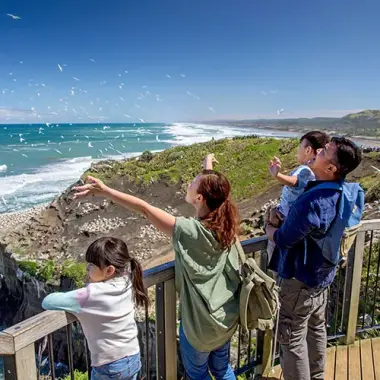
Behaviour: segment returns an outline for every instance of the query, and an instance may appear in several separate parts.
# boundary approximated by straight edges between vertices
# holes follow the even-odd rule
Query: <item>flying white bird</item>
[[[73,148],[69,148],[68,152],[69,150],[69,153],[72,149]]]
[[[380,169],[377,168],[371,165],[371,167],[379,173],[380,173]]]
[[[22,18],[16,15],[10,14],[8,14],[6,15],[10,17],[14,20],[19,20]]]
[[[73,77],[74,80],[79,81],[79,79],[75,77]]]
[[[212,107],[208,107],[208,108],[211,112],[215,112],[215,111]]]
[[[186,75],[185,74],[181,74],[179,75],[183,78],[186,78]]]
[[[91,62],[95,63],[95,60],[94,59],[90,59]]]
[[[22,142],[26,140],[24,138],[20,138],[20,142]]]
[[[103,130],[110,129],[110,127],[109,126],[105,126],[104,125]]]
[[[22,153],[21,156],[22,154],[22,156],[27,158],[28,156],[27,155]]]
[[[90,141],[88,144],[89,149],[90,148],[94,148],[93,147]]]
[[[159,141],[159,137],[160,136],[156,135],[156,141],[158,141],[159,143],[160,139]]]
[[[130,118],[131,118],[131,116],[127,114],[124,114],[125,117]]]
[[[61,153],[58,149],[54,149],[56,152],[62,155],[62,151]]]
[[[7,204],[4,197],[2,195],[2,200],[5,206],[7,206]]]
[[[64,139],[64,136],[63,135],[59,136],[63,139]]]
[[[143,123],[145,123],[145,120],[141,118],[137,119]]]
[[[89,139],[89,136],[85,135],[84,137],[88,139]]]
[[[167,74],[166,75],[167,78],[171,79],[171,76]]]
[[[60,71],[62,72],[63,70],[61,65],[59,64],[57,65]]]
[[[276,112],[278,116],[284,112],[284,111],[283,107],[282,109],[277,110],[277,112]]]

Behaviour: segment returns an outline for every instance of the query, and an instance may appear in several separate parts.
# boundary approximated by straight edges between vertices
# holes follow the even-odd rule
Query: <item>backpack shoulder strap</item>
[[[236,245],[237,251],[238,251],[241,262],[243,265],[246,261],[246,258],[245,253],[241,244],[239,237],[237,235],[235,245]]]

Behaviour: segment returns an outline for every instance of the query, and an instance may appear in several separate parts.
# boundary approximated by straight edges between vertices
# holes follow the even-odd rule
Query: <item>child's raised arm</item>
[[[281,166],[281,162],[279,158],[275,156],[274,156],[273,160],[270,161],[269,170],[270,173],[272,177],[276,179],[283,185],[291,187],[295,187],[297,185],[298,181],[298,177],[296,176],[290,176],[280,173]]]

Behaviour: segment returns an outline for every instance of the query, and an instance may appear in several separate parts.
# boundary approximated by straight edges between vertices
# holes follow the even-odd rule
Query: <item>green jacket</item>
[[[212,231],[206,229],[198,219],[179,217],[176,221],[173,237],[173,242],[175,253],[175,263],[176,285],[179,294],[180,316],[185,334],[192,346],[199,351],[209,352],[218,348],[230,340],[238,325],[239,319],[239,292],[240,288],[239,263],[237,247],[233,245],[230,250],[222,250]]]

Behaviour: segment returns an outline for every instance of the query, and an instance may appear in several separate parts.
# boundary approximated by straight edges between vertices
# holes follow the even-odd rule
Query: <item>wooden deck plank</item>
[[[374,366],[375,378],[376,380],[380,380],[380,338],[376,338],[372,339],[372,350]]]
[[[361,365],[362,371],[362,379],[369,380],[375,380],[374,373],[373,363],[372,348],[372,344],[370,339],[360,340]]]
[[[336,351],[336,347],[334,346],[335,347],[331,347],[326,350],[326,356],[325,375],[325,379],[328,380],[334,380],[335,366]]]
[[[337,346],[336,358],[335,375],[335,380],[348,380],[348,350],[347,346]]]
[[[361,375],[361,371],[360,350],[360,345],[359,341],[356,341],[355,343],[349,346],[348,345],[349,357],[349,380],[362,380]]]

